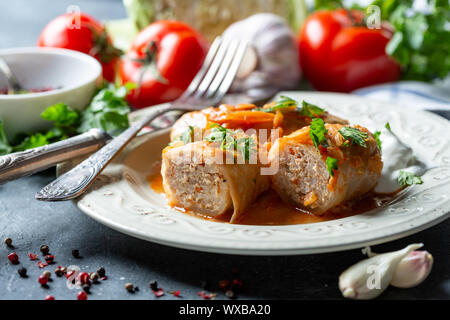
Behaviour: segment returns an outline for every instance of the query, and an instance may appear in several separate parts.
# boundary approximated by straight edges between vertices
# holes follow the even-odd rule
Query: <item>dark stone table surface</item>
[[[197,294],[201,289],[201,281],[207,281],[211,290],[217,291],[217,281],[232,277],[232,268],[238,268],[246,289],[239,295],[239,299],[341,299],[337,285],[338,275],[349,266],[363,258],[360,250],[326,254],[301,256],[261,257],[223,255],[195,252],[167,247],[135,239],[110,229],[85,216],[72,202],[58,203],[44,203],[34,200],[34,193],[54,178],[54,170],[0,186],[0,238],[11,237],[22,264],[28,269],[29,279],[20,278],[17,272],[18,266],[11,265],[5,256],[12,250],[0,243],[0,299],[43,299],[48,293],[59,299],[75,299],[78,291],[67,288],[65,279],[56,279],[49,283],[49,288],[43,290],[36,280],[41,271],[27,256],[29,252],[39,253],[40,244],[48,244],[55,257],[56,265],[78,265],[82,270],[94,271],[101,266],[105,266],[109,279],[93,287],[89,299],[156,299],[148,287],[149,281],[156,279],[165,290],[180,290],[183,299],[200,299]],[[69,4],[77,4],[85,11],[100,19],[112,19],[126,17],[121,1],[98,0],[94,1],[82,0],[15,0],[11,1],[0,1],[0,48],[34,45],[40,31],[50,19],[64,12]],[[389,288],[379,299],[450,299],[450,261],[449,257],[450,231],[450,220],[439,225],[407,238],[374,247],[374,251],[380,252],[399,249],[411,243],[423,242],[426,248],[434,255],[435,263],[432,273],[426,282],[413,289],[401,289]],[[131,282],[140,287],[140,291],[130,295],[124,288],[125,282]],[[72,249],[79,249],[82,259],[75,259],[71,254]],[[160,299],[173,299],[169,293]],[[218,294],[217,299],[227,299],[223,294]]]

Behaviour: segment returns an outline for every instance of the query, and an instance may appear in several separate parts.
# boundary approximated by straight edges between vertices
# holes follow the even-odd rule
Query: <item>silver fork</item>
[[[181,97],[172,103],[152,108],[148,115],[138,121],[108,144],[81,163],[45,187],[36,194],[36,199],[44,201],[63,201],[73,199],[84,193],[102,171],[121,150],[147,125],[157,118],[170,111],[180,111],[185,112],[199,110],[209,106],[217,105],[228,91],[235,77],[248,45],[245,41],[234,39],[225,41],[218,37],[212,44],[202,67],[188,88]]]

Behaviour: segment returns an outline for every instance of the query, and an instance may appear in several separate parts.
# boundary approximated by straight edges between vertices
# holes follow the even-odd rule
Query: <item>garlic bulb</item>
[[[241,65],[238,75],[233,84],[230,92],[236,94],[243,94],[255,100],[260,100],[268,98],[277,92],[283,89],[293,89],[297,87],[301,78],[301,73],[298,60],[298,46],[294,35],[292,31],[285,21],[280,17],[276,15],[267,13],[260,13],[252,16],[248,18],[233,24],[226,30],[223,36],[225,38],[234,38],[245,39],[250,42],[250,46]]]
[[[433,264],[433,256],[429,252],[425,251],[413,251],[401,260],[397,267],[390,284],[393,286],[400,288],[411,288],[416,286],[423,282],[427,278],[431,271]]]
[[[354,265],[341,274],[339,281],[339,287],[344,297],[348,298],[366,300],[378,297],[389,285],[393,278],[397,268],[402,259],[415,250],[421,248],[424,244],[412,244],[404,249],[397,251],[383,254],[375,255]],[[368,253],[372,255],[369,249]]]

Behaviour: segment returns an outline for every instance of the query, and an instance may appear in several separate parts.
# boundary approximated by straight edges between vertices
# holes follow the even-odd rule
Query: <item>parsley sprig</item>
[[[392,130],[389,122],[388,121],[385,125],[385,127],[388,131],[392,132]]]
[[[327,130],[325,124],[323,120],[319,118],[314,118],[311,123],[309,135],[316,149],[321,153],[319,146],[328,147],[328,144],[326,138]],[[332,157],[327,156],[326,161],[327,169],[331,177],[335,177],[335,173],[338,169],[338,160]]]
[[[438,78],[443,79],[450,73],[450,63],[448,58],[450,50],[450,34],[448,25],[450,20],[450,4],[448,0],[430,0],[424,1],[427,7],[426,9],[420,11],[415,9],[414,0],[392,0],[388,1],[376,0],[373,4],[377,5],[381,8],[382,20],[388,20],[393,27],[395,31],[393,36],[386,48],[387,53],[401,64],[403,73],[403,79],[412,80],[426,81],[430,82]]]
[[[25,133],[18,136],[12,141],[7,141],[4,131],[3,125],[0,121],[0,155],[4,155],[12,152],[16,152],[38,147],[63,140],[80,133],[85,132],[93,128],[98,128],[107,132],[112,135],[118,135],[129,127],[128,115],[131,110],[125,98],[130,89],[136,87],[132,84],[127,84],[121,87],[117,87],[112,84],[101,87],[88,106],[84,111],[73,110],[67,105],[60,103],[47,107],[41,114],[41,118],[52,123],[52,128],[46,131],[34,133]]]
[[[319,118],[314,118],[311,123],[310,127],[310,131],[309,133],[312,141],[316,149],[320,152],[319,145],[323,145],[324,147],[328,146],[325,135],[326,135],[328,131],[327,130],[325,126],[325,124],[323,120]]]
[[[285,96],[281,96],[279,100],[272,107],[268,108],[258,108],[254,110],[268,113],[272,113],[281,110],[293,107],[295,107],[295,111],[297,111],[300,115],[308,117],[317,117],[322,115],[325,111],[325,110],[313,104],[307,102],[303,100],[300,108],[300,103],[292,98]]]
[[[327,167],[327,169],[331,177],[334,177],[335,175],[335,169],[337,172],[338,168],[338,160],[334,158],[330,157],[327,157],[326,161]]]
[[[171,146],[178,142],[182,142],[185,145],[193,142],[194,140],[195,127],[189,125],[181,134],[181,135],[175,138],[169,145],[170,146]]]
[[[222,150],[236,151],[242,155],[245,160],[249,161],[251,153],[255,152],[256,144],[253,138],[249,137],[238,137],[238,131],[229,129],[223,127],[218,124],[212,124],[210,127],[211,129],[209,134],[205,138],[206,141],[213,142],[217,142],[221,143]]]
[[[359,130],[359,129],[354,128],[350,127],[343,127],[343,128],[339,130],[339,132],[343,138],[351,142],[352,145],[358,145],[367,148],[367,145],[365,140],[368,138],[368,134]]]
[[[412,173],[404,171],[400,171],[400,173],[398,177],[398,184],[401,186],[409,186],[417,184],[423,184],[423,180],[418,176]]]
[[[317,106],[307,102],[303,100],[302,103],[302,108],[298,110],[297,110],[301,115],[309,117],[314,117],[321,116],[324,112],[325,114],[325,110]]]
[[[375,140],[376,140],[378,146],[380,150],[381,152],[382,150],[382,142],[380,138],[381,134],[381,131],[376,131],[373,135]]]

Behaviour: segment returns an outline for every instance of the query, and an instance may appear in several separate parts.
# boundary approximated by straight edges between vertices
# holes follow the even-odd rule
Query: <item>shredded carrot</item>
[[[336,186],[338,181],[339,171],[337,170],[333,170],[334,174],[334,176],[330,178],[329,182],[327,186],[327,187],[330,192],[334,192]]]
[[[273,127],[276,128],[281,127],[283,124],[284,116],[282,112],[278,111],[277,111],[274,118]]]
[[[303,204],[305,207],[310,205],[314,203],[318,200],[317,194],[316,193],[312,191],[305,196],[305,200],[304,200]]]
[[[271,113],[267,113],[258,111],[236,111],[236,112],[213,114],[211,114],[209,120],[220,124],[224,123],[248,125],[266,123],[273,123],[275,115]]]
[[[238,104],[235,108],[235,110],[251,110],[256,108],[256,105],[252,104]]]

